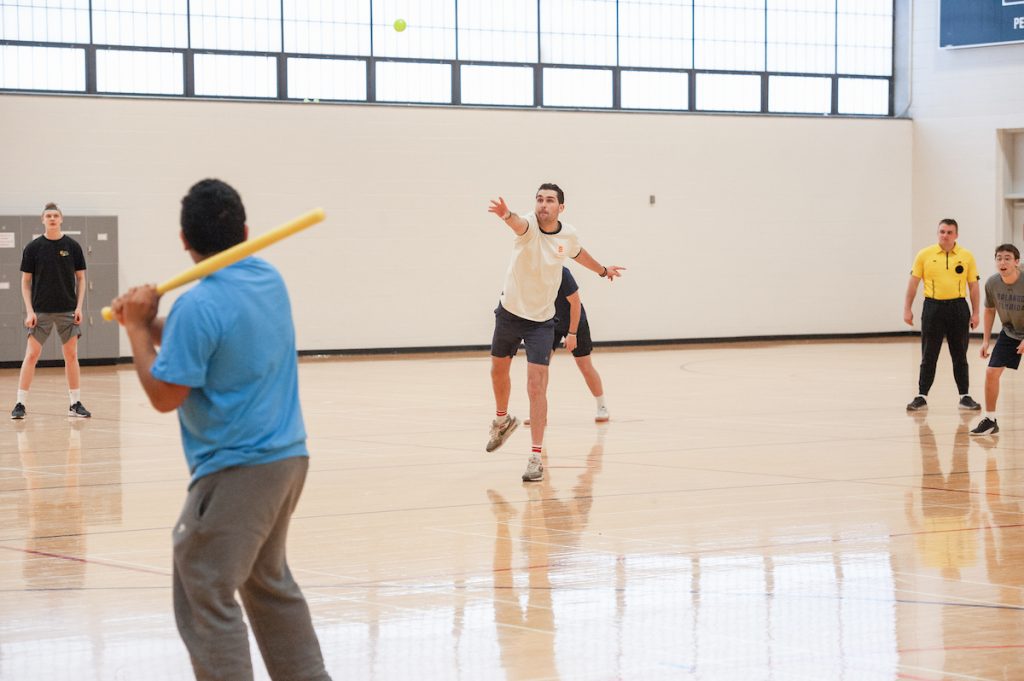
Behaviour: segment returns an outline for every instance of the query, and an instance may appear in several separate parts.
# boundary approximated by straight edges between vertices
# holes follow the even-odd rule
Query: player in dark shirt
[[[25,419],[28,395],[42,347],[55,328],[61,340],[69,393],[69,417],[89,418],[91,414],[82,404],[80,394],[80,370],[77,347],[81,332],[82,310],[85,294],[85,275],[86,265],[81,245],[62,232],[63,214],[55,203],[48,203],[41,216],[46,232],[24,247],[21,266],[23,299],[26,311],[25,325],[28,335],[26,351],[20,373],[16,404],[11,413],[11,419]]]
[[[593,349],[589,323],[578,292],[578,286],[569,269],[563,267],[562,280],[555,302],[556,311],[554,349],[562,345],[563,338],[566,349],[572,352],[577,365],[597,403],[595,418],[595,422],[607,422],[610,417],[605,401],[602,381],[591,360],[591,354]]]

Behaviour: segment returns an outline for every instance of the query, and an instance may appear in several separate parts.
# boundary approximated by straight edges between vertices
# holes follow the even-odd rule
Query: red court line
[[[99,560],[94,560],[66,555],[24,548],[4,546],[0,546],[0,549],[40,556],[83,563],[86,564],[99,565],[166,577],[171,575],[166,571],[160,571],[122,564]]]

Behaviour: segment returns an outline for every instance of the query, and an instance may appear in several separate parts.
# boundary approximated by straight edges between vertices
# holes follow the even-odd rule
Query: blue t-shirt
[[[250,257],[205,277],[199,284],[176,300],[166,321],[160,351],[150,373],[161,381],[193,388],[178,411],[184,449],[194,485],[199,478],[232,466],[264,464],[290,457],[307,455],[306,436],[298,397],[297,354],[288,292],[278,271],[262,259]]]
[[[555,300],[555,325],[556,331],[561,332],[561,335],[565,336],[569,328],[571,307],[567,299],[567,297],[578,291],[578,286],[568,267],[562,267],[562,281]],[[586,319],[585,310],[581,304],[581,313],[580,322],[581,326]]]

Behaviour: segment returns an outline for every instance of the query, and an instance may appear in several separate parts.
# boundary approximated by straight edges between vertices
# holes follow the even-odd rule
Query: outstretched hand
[[[503,197],[500,197],[496,200],[491,199],[488,211],[503,219],[510,211]]]
[[[621,277],[623,275],[621,273],[627,269],[626,267],[611,265],[613,266],[607,266],[607,271],[605,277],[610,281],[617,277]]]

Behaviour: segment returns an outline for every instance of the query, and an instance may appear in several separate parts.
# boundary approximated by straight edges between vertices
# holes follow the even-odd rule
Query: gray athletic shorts
[[[27,330],[27,335],[32,336],[40,345],[44,344],[55,326],[63,346],[73,337],[82,336],[80,326],[74,323],[74,311],[58,313],[36,313],[37,323],[35,327]]]
[[[537,322],[519,317],[508,311],[499,303],[495,311],[495,326],[491,347],[491,355],[498,358],[515,357],[521,341],[525,344],[528,363],[548,366],[553,345],[554,323],[553,318],[543,322]]]

